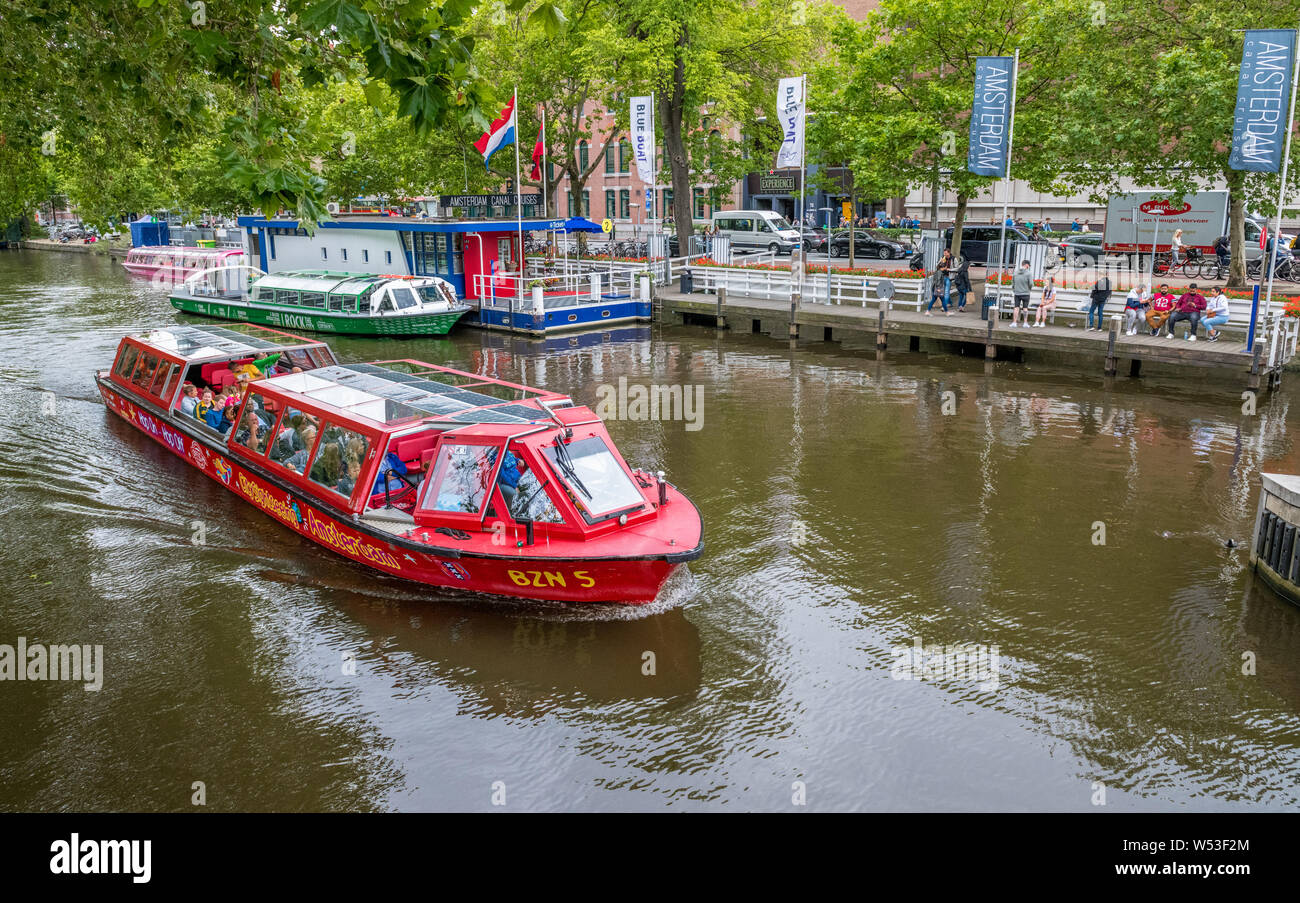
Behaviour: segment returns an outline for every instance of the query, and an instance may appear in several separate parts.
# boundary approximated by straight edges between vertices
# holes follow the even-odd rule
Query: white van
[[[712,223],[721,235],[729,238],[732,248],[766,249],[779,253],[792,253],[800,244],[800,234],[782,215],[770,210],[719,211],[713,214]]]

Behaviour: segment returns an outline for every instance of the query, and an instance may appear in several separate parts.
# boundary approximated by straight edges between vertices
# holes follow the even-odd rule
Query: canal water
[[[588,608],[498,601],[441,593],[374,575],[292,535],[105,411],[90,379],[129,328],[177,319],[164,296],[105,258],[44,252],[1,252],[0,265],[0,642],[102,644],[103,689],[67,682],[0,682],[0,810],[190,810],[200,785],[209,810],[493,810],[494,797],[513,810],[922,810],[1295,809],[1300,800],[1300,611],[1256,585],[1245,565],[1261,470],[1300,472],[1288,425],[1300,376],[1245,414],[1237,385],[1158,378],[1103,383],[1099,373],[899,352],[878,363],[872,352],[814,343],[794,352],[766,337],[647,326],[539,343],[462,329],[448,340],[339,340],[344,360],[414,357],[558,390],[594,406],[602,384],[700,386],[700,419],[608,423],[628,462],[667,471],[701,509],[707,548],[648,608]],[[904,680],[915,645],[967,649],[967,657],[926,655],[913,680]]]

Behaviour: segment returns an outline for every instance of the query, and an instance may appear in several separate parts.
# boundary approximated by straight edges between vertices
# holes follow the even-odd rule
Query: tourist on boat
[[[1230,315],[1229,300],[1221,286],[1214,290],[1213,296],[1207,302],[1207,306],[1202,323],[1206,329],[1206,337],[1208,341],[1218,341],[1220,337],[1219,327],[1228,321]]]
[[[958,293],[958,301],[956,309],[958,313],[964,312],[967,295],[973,291],[969,276],[970,260],[962,254],[956,258],[951,272],[953,289]]]
[[[1189,322],[1188,341],[1195,341],[1197,328],[1202,314],[1207,308],[1206,298],[1197,291],[1197,285],[1193,283],[1188,286],[1188,291],[1182,294],[1176,303],[1175,308],[1166,325],[1168,338],[1175,337],[1176,324],[1184,320]]]
[[[202,393],[199,401],[195,408],[194,415],[198,420],[206,422],[207,415],[213,408],[215,404],[215,400],[211,388],[205,388]]]
[[[223,435],[230,431],[237,419],[239,410],[237,402],[227,404],[222,410],[221,416],[214,427]]]
[[[1108,276],[1103,274],[1094,284],[1090,294],[1090,304],[1087,316],[1087,330],[1104,331],[1104,307],[1111,293],[1111,284]]]
[[[1047,277],[1044,285],[1042,295],[1036,313],[1036,320],[1034,324],[1035,328],[1046,328],[1046,318],[1054,312],[1057,301],[1057,296],[1054,275]]]
[[[199,401],[198,391],[196,386],[187,381],[182,385],[182,397],[179,408],[182,414],[186,416],[194,417]]]
[[[1157,292],[1152,298],[1150,309],[1146,317],[1147,322],[1151,329],[1151,336],[1158,336],[1162,328],[1172,314],[1175,301],[1174,295],[1170,292],[1167,284],[1161,283]]]
[[[304,422],[299,428],[288,426],[280,430],[277,442],[281,452],[277,459],[282,461],[297,473],[303,472],[317,435],[317,427],[313,424]]]

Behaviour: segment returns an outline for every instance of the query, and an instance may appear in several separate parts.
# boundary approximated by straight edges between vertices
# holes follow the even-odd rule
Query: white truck
[[[1176,203],[1168,191],[1143,191],[1111,195],[1108,200],[1107,215],[1103,239],[1103,251],[1113,254],[1151,253],[1153,241],[1157,253],[1169,251],[1174,231],[1182,229],[1183,247],[1195,247],[1208,255],[1213,254],[1213,244],[1217,238],[1228,233],[1229,219],[1229,199],[1227,190],[1208,190],[1183,195]],[[1248,261],[1261,257],[1260,239],[1261,226],[1268,224],[1262,217],[1247,213],[1245,220],[1245,256]],[[1287,246],[1293,236],[1283,233],[1282,242]]]
[[[1182,239],[1184,247],[1196,247],[1208,254],[1212,253],[1215,240],[1227,232],[1228,216],[1228,192],[1223,189],[1186,194],[1176,201],[1166,192],[1145,191],[1111,195],[1108,200],[1103,249],[1109,254],[1150,253],[1154,242],[1156,252],[1169,251],[1175,230],[1183,229]]]

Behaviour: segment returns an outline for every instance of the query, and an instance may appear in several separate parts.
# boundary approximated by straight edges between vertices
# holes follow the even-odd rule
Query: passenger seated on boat
[[[405,475],[409,472],[406,465],[395,452],[389,451],[382,462],[371,493],[372,497],[385,495],[385,484],[387,484],[387,492],[390,497],[407,489],[409,484],[401,479],[398,475]],[[357,459],[349,455],[349,462]]]
[[[360,475],[361,463],[354,459],[348,459],[346,463],[346,473],[339,480],[335,488],[337,492],[346,496],[350,496]]]
[[[194,415],[200,421],[206,422],[207,415],[213,408],[215,404],[215,400],[211,388],[203,389],[200,399],[195,408]]]
[[[182,387],[182,397],[179,406],[180,411],[183,415],[192,417],[196,416],[196,411],[199,401],[198,389],[191,383],[185,382]]]
[[[220,419],[215,428],[223,435],[227,433],[233,426],[237,419],[238,415],[239,407],[237,403],[233,403],[225,406]]]

